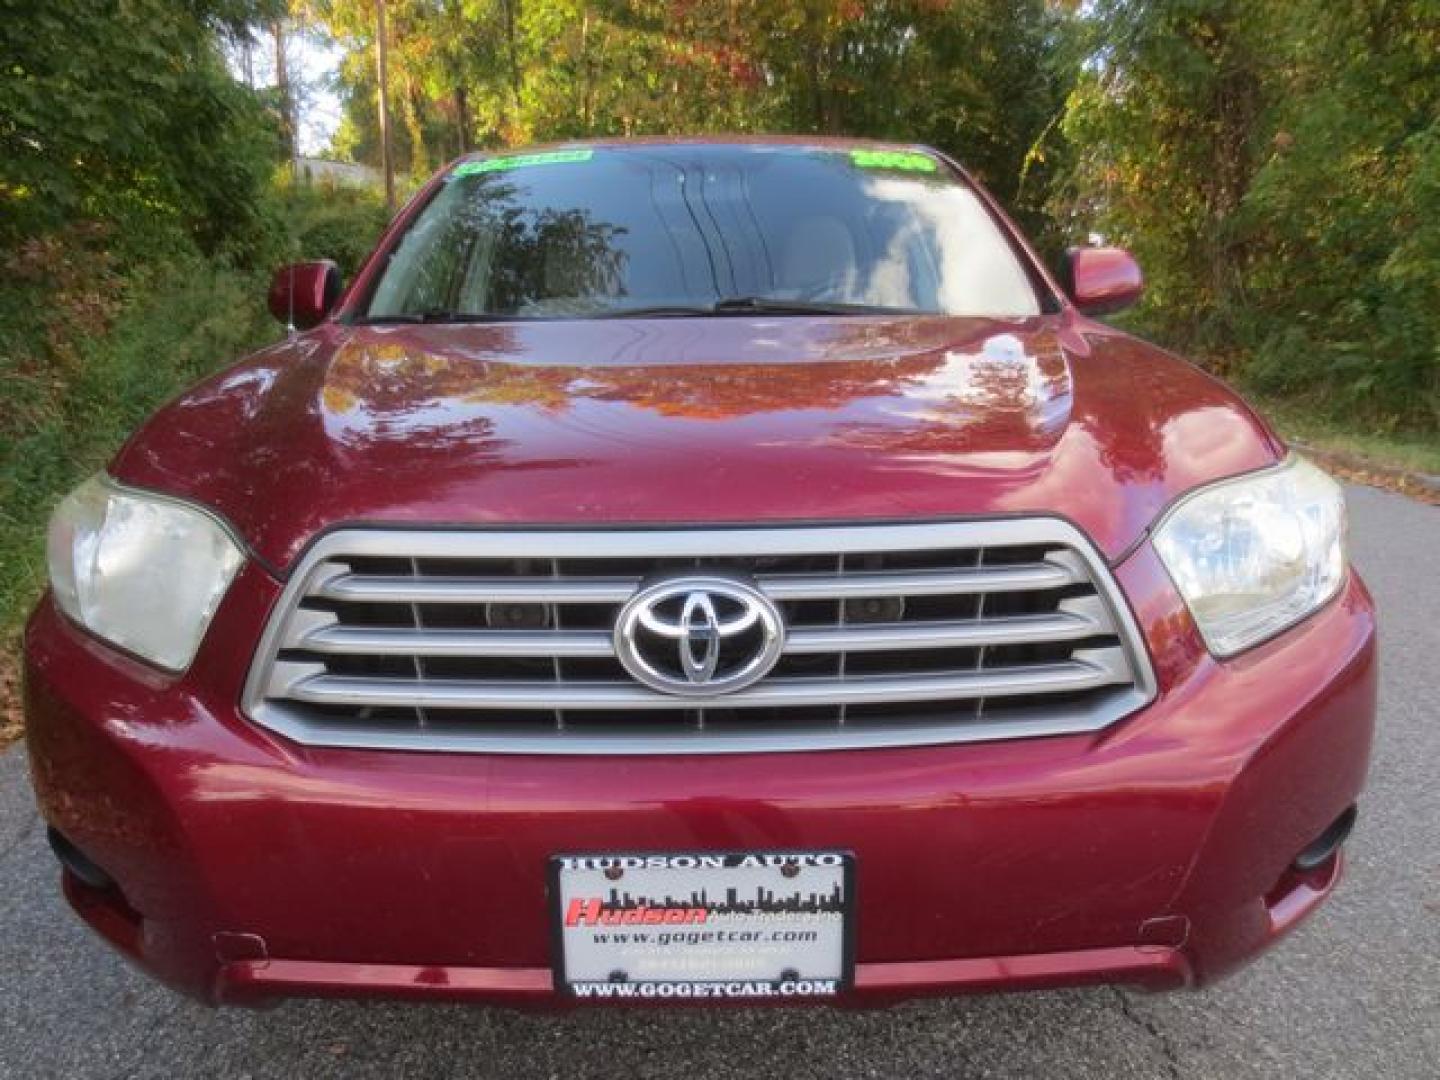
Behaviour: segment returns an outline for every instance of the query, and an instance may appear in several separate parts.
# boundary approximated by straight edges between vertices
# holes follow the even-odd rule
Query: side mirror
[[[1096,248],[1071,248],[1066,255],[1062,276],[1065,289],[1077,308],[1085,315],[1098,315],[1116,312],[1132,305],[1141,297],[1144,285],[1140,266],[1128,251],[1113,247]]]
[[[337,304],[342,292],[342,281],[338,265],[328,259],[284,266],[276,272],[268,293],[267,302],[270,313],[285,326],[303,330],[311,328],[321,322]]]

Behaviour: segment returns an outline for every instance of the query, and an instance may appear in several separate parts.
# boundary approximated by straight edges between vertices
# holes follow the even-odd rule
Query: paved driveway
[[[595,1012],[547,1018],[460,1007],[294,1002],[266,1012],[210,1011],[156,988],[111,954],[64,910],[25,780],[22,752],[0,753],[0,1076],[139,1077],[493,1076],[498,1077],[968,1077],[1365,1077],[1371,1080],[1440,1076],[1440,540],[1440,510],[1359,487],[1351,490],[1355,554],[1383,609],[1382,733],[1352,852],[1350,878],[1336,898],[1274,954],[1217,988],[1198,994],[1153,997],[1108,989],[967,999],[855,1014],[824,1011]]]

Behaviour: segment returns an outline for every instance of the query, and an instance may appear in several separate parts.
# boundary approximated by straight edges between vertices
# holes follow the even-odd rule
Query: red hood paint
[[[263,351],[196,388],[156,415],[121,452],[110,470],[122,482],[196,500],[225,516],[271,566],[286,567],[316,533],[345,522],[505,525],[918,519],[1025,512],[1057,513],[1074,520],[1112,559],[1130,547],[1170,501],[1197,484],[1272,464],[1284,449],[1233,392],[1191,366],[1130,337],[1068,312],[1020,322],[946,318],[731,318],[519,323],[460,326],[354,327],[331,323]]]

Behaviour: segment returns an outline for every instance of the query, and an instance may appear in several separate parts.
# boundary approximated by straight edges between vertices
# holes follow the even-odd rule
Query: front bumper
[[[1302,874],[1294,858],[1359,796],[1373,729],[1376,670],[1372,603],[1357,578],[1324,610],[1273,642],[1224,664],[1211,660],[1151,550],[1143,546],[1116,570],[1147,639],[1162,690],[1150,707],[1098,734],[930,748],[787,754],[583,758],[323,750],[297,746],[247,723],[237,706],[250,652],[279,586],[251,565],[232,588],[190,673],[174,680],[116,654],[67,623],[46,600],[27,630],[26,703],[33,774],[45,819],[116,881],[98,890],[66,872],[63,886],[74,908],[117,948],[168,984],[208,1001],[252,1001],[282,994],[381,995],[563,1005],[552,984],[545,866],[554,852],[846,848],[857,855],[857,977],[845,1000],[859,1005],[924,994],[1116,982],[1163,990],[1220,978],[1279,938],[1336,886],[1340,855]]]

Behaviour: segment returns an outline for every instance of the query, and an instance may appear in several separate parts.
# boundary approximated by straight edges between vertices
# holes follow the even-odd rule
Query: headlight
[[[1235,654],[1282,631],[1327,602],[1339,589],[1346,569],[1344,496],[1338,484],[1311,463],[1293,458],[1281,467],[1213,485],[1185,498],[1164,517],[1154,536],[1156,549],[1194,617],[1212,654],[1223,657]]]
[[[51,520],[48,541],[49,574],[55,600],[68,616],[101,638],[175,672],[187,668],[213,615],[243,560],[242,552],[220,521],[200,509],[171,499],[117,487],[102,475],[86,480],[61,503]]]

